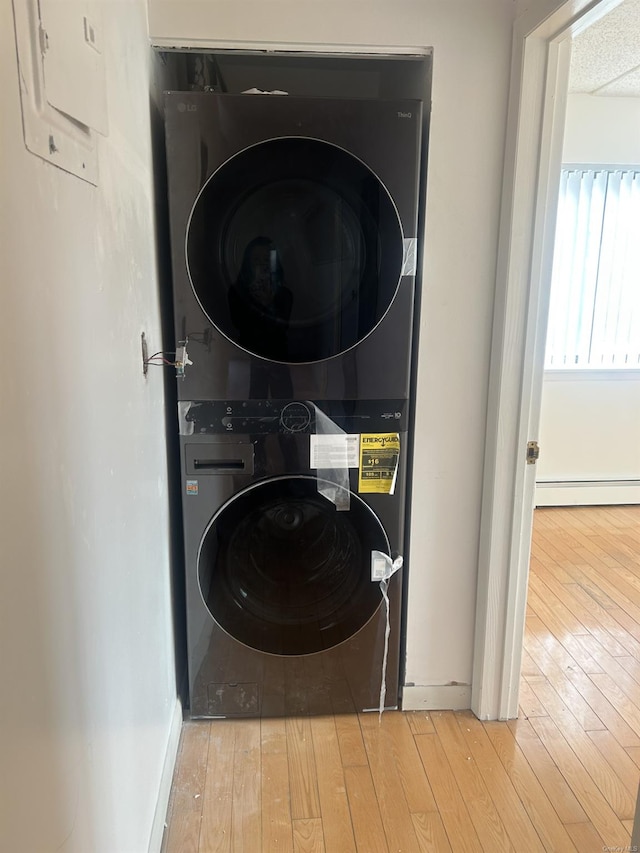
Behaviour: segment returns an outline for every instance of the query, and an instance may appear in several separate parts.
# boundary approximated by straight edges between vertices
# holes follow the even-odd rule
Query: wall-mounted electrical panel
[[[99,3],[89,0],[14,0],[15,31],[20,74],[20,83],[25,144],[30,151],[57,166],[93,184],[97,184],[98,173],[97,164],[96,133],[107,135],[107,112],[105,74],[101,45],[102,34]]]

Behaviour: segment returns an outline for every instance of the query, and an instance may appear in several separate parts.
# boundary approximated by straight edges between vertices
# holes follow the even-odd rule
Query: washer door
[[[384,185],[361,161],[332,144],[305,138],[281,138],[254,145],[230,159],[209,178],[195,202],[187,228],[186,257],[192,288],[205,314],[224,336],[256,356],[289,364],[324,360],[352,348],[375,328],[390,307],[400,282],[403,259],[403,235],[397,211]]]
[[[355,494],[350,494],[350,511],[341,511],[318,493],[316,477],[278,477],[249,487],[225,505],[213,518],[203,537],[198,558],[198,577],[203,598],[213,618],[233,638],[254,649],[278,655],[304,655],[328,649],[350,638],[369,621],[381,603],[380,588],[371,579],[371,549],[389,552],[389,543],[380,522],[368,506]]]

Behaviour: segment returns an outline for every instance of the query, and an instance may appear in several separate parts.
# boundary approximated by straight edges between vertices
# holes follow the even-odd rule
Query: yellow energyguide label
[[[382,433],[380,434],[362,434],[360,445],[360,459],[358,492],[365,493],[393,494],[395,489],[400,447],[399,433]]]

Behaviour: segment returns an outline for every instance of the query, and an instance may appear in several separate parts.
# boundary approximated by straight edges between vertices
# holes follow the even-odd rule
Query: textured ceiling
[[[570,84],[570,92],[614,96],[640,97],[640,0],[623,0],[622,3],[574,39],[572,49]]]

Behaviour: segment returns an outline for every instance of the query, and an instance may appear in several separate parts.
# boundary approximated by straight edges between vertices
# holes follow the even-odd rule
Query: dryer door
[[[236,640],[259,651],[280,655],[305,655],[329,649],[350,638],[368,622],[381,604],[380,588],[371,579],[371,550],[389,552],[389,543],[381,524],[370,508],[355,494],[350,494],[350,510],[342,512],[318,493],[317,479],[306,476],[276,478],[253,485],[239,493],[214,516],[202,540],[198,561],[198,576],[203,599],[216,622]]]
[[[187,263],[192,288],[206,316],[226,337],[254,355],[276,362],[301,363],[324,360],[352,348],[375,328],[390,307],[398,288],[403,266],[403,234],[397,211],[387,190],[375,174],[359,160],[333,144],[306,138],[281,138],[254,145],[228,160],[210,177],[197,198],[189,218],[186,247]]]

